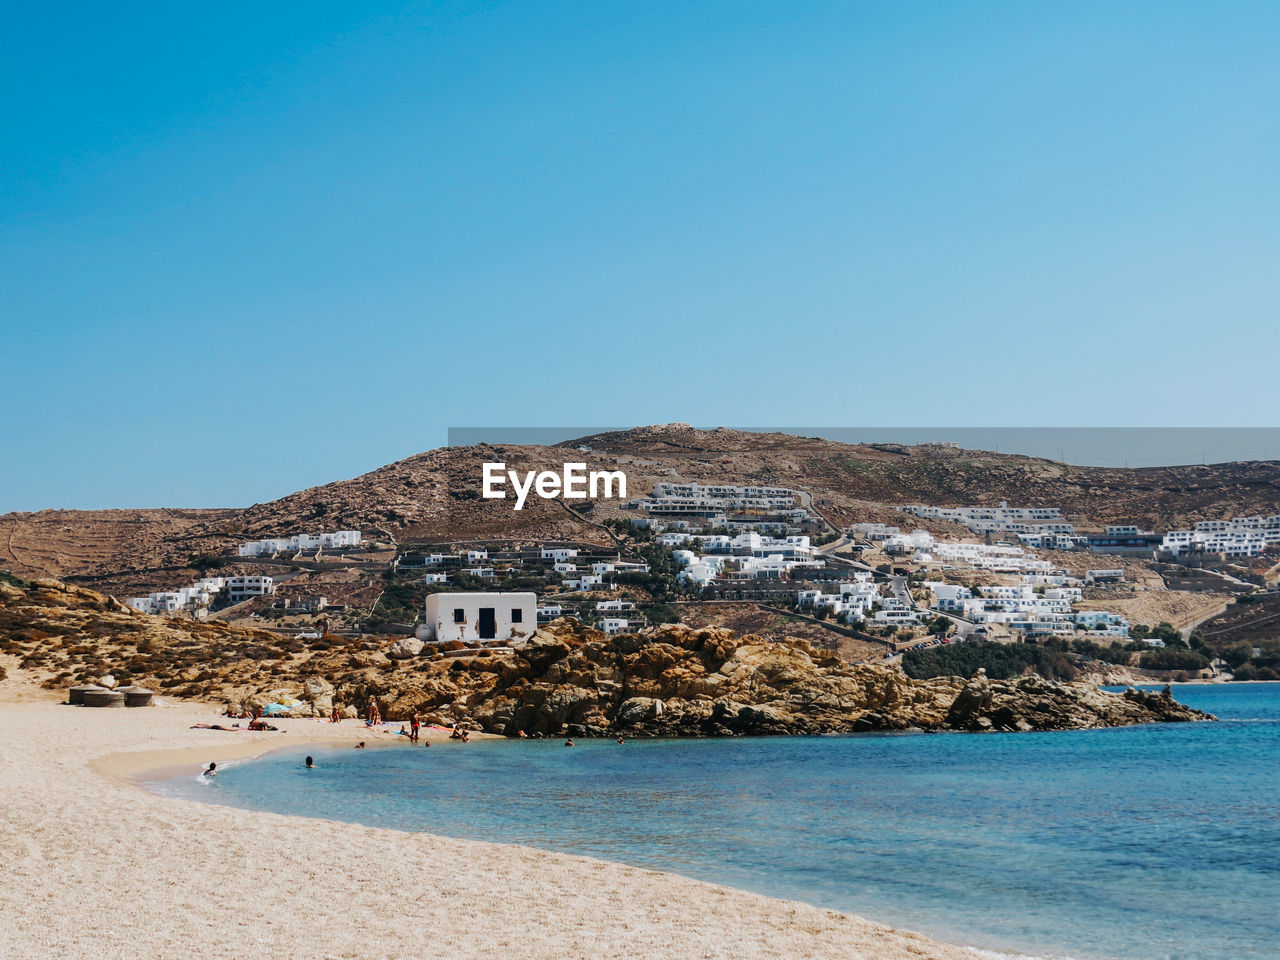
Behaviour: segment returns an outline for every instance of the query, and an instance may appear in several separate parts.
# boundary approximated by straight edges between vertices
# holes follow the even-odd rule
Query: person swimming
[[[212,777],[217,775],[216,766],[217,766],[215,762],[211,762],[208,767],[203,773],[202,776],[207,777]]]
[[[565,742],[564,746],[568,747],[572,747],[575,745],[573,739],[569,738]]]
[[[305,759],[305,766],[308,770],[314,768],[314,761],[312,756],[308,755]]]

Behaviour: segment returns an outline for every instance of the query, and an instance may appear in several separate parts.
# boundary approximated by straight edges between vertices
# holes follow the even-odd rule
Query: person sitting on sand
[[[341,719],[341,716],[338,708],[335,703],[333,707],[330,719],[330,722],[335,723],[339,723]]]
[[[314,761],[312,756],[308,755],[305,759],[305,766],[308,770],[314,768]]]
[[[405,725],[402,724],[401,728],[397,732],[398,735],[409,737],[410,734]]]
[[[364,741],[361,741],[356,744],[356,749],[365,749],[366,745]]]
[[[206,770],[201,774],[205,777],[212,777],[217,775],[215,762],[211,762]]]

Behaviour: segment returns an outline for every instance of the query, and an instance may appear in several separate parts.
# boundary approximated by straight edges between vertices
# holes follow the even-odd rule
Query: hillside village
[[[913,650],[970,642],[1042,644],[1152,676],[1227,676],[1257,658],[1265,671],[1271,654],[1258,646],[1223,657],[1225,639],[1211,645],[1199,628],[1243,598],[1267,611],[1280,555],[1280,514],[1203,520],[1186,529],[1147,530],[1136,524],[1094,524],[1057,506],[890,504],[900,524],[868,519],[837,526],[822,510],[832,502],[810,490],[775,484],[684,481],[667,477],[606,515],[592,518],[591,539],[508,538],[404,542],[359,529],[280,530],[197,558],[205,574],[183,585],[126,598],[126,605],[141,612],[262,625],[302,638],[381,631],[420,639],[511,643],[541,625],[569,616],[610,636],[673,621],[743,627],[735,618],[770,611],[776,636],[801,634],[855,662],[898,662]],[[475,610],[445,601],[463,595],[491,598]],[[471,626],[471,635],[434,610],[447,609]]]

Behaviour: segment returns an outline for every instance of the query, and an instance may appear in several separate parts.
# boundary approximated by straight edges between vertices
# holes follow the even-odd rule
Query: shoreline
[[[192,723],[213,719],[214,706],[176,702],[133,710],[96,710],[65,705],[0,685],[0,719],[8,733],[0,744],[0,849],[8,882],[0,886],[0,911],[13,918],[40,917],[39,924],[17,922],[0,931],[0,953],[15,958],[79,955],[94,958],[181,955],[230,958],[269,951],[321,957],[368,958],[421,956],[567,958],[826,958],[974,960],[978,953],[847,914],[612,862],[524,847],[245,810],[160,796],[144,788],[139,779],[170,767],[197,769],[208,760],[252,758],[287,746],[384,740],[398,734],[370,734],[363,724],[334,732],[326,721],[286,720],[281,733],[234,733],[188,729]]]

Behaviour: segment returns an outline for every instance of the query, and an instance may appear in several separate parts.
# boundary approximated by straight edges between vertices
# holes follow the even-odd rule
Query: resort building
[[[362,535],[361,531],[348,530],[315,534],[301,534],[286,538],[265,539],[241,544],[238,549],[238,555],[243,557],[256,556],[267,556],[279,553],[295,553],[301,551],[348,548],[358,546],[362,543]]]
[[[1161,545],[1163,537],[1151,531],[1143,531],[1132,525],[1108,525],[1102,534],[1088,534],[1087,539],[1087,546],[1089,550],[1096,553],[1150,557]]]
[[[274,594],[276,588],[273,578],[269,576],[242,576],[227,578],[225,582],[229,602],[238,603],[254,597]]]
[[[1206,554],[1226,556],[1256,556],[1280,546],[1280,514],[1269,516],[1243,517],[1201,522],[1192,530],[1169,531],[1161,541],[1160,552],[1175,557],[1190,554]]]
[[[997,507],[969,506],[947,508],[924,505],[905,505],[897,509],[925,519],[943,520],[963,524],[976,534],[1002,533],[1027,534],[1074,534],[1075,527],[1066,521],[1058,507],[1011,507],[1003,501]]]

